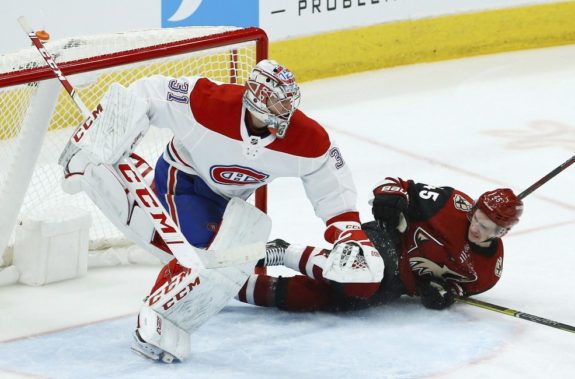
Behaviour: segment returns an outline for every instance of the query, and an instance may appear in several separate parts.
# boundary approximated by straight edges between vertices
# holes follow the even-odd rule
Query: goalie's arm
[[[191,130],[190,128],[195,122],[191,111],[190,98],[191,93],[199,77],[187,77],[177,78],[156,75],[137,80],[128,87],[128,91],[146,102],[148,106],[147,114],[151,124],[156,127],[163,128],[170,128],[176,136],[182,137]]]

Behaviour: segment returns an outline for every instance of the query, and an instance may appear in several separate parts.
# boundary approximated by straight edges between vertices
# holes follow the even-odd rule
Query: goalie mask
[[[258,63],[250,74],[246,84],[246,89],[243,98],[243,104],[252,114],[256,118],[266,124],[271,133],[280,138],[284,138],[291,118],[299,104],[300,98],[300,90],[291,71],[272,60],[263,60]]]
[[[515,195],[511,189],[505,188],[504,188],[486,192],[480,196],[474,204],[474,208],[480,209],[489,219],[502,228],[509,229],[518,223],[520,217],[523,211],[523,202]]]

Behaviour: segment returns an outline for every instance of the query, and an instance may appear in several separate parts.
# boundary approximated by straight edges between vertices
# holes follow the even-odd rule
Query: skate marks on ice
[[[271,309],[258,308],[234,302],[192,336],[192,355],[185,363],[167,365],[153,362],[140,357],[129,350],[134,318],[128,317],[0,344],[0,376],[19,378],[157,378],[166,377],[189,378],[315,378],[420,378],[452,371],[477,361],[489,359],[505,346],[505,340],[517,331],[516,325],[502,320],[474,319],[459,306],[441,312],[426,310],[411,299],[403,299],[397,303],[383,307],[341,314],[314,313],[310,314],[287,313]]]

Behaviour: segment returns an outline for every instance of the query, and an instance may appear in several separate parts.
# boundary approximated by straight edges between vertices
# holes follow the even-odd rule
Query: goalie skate
[[[178,360],[173,355],[163,350],[162,349],[144,341],[139,334],[139,333],[136,329],[133,333],[133,341],[131,347],[132,350],[138,354],[146,358],[156,361],[161,361],[165,363],[171,363],[175,360]]]

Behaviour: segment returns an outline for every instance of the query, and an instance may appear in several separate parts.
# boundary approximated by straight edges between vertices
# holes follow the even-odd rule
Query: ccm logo
[[[249,168],[235,165],[233,166],[212,166],[210,170],[210,175],[213,181],[219,184],[228,185],[250,185],[262,183],[270,176]]]
[[[180,243],[179,238],[179,234],[171,219],[167,215],[164,209],[156,200],[155,196],[143,181],[141,174],[134,172],[128,164],[123,163],[118,165],[118,169],[122,176],[131,186],[135,194],[139,201],[139,204],[146,208],[151,215],[157,227],[159,227],[164,234],[163,237],[166,243]],[[168,234],[175,234],[172,236]]]
[[[159,289],[152,295],[150,297],[148,301],[149,306],[152,306],[162,299],[162,297],[172,291],[176,286],[184,281],[190,274],[191,270],[187,270],[174,277],[165,285]],[[200,278],[196,277],[193,281],[189,281],[185,287],[184,287],[179,291],[161,306],[165,310],[169,309],[179,301],[189,294],[193,289],[196,286],[200,284]]]
[[[196,277],[193,281],[189,282],[186,286],[179,291],[172,297],[161,306],[166,311],[169,309],[182,299],[188,295],[192,291],[194,287],[200,284],[200,278]],[[158,293],[149,299],[149,303],[150,307],[162,298],[162,293]],[[164,290],[163,292],[168,292]]]
[[[181,290],[174,296],[172,298],[162,305],[162,308],[167,311],[170,308],[174,305],[179,301],[185,297],[192,291],[195,286],[200,284],[200,278],[196,276],[196,279],[188,284],[188,285]]]
[[[93,111],[91,115],[77,128],[73,136],[74,141],[77,143],[82,139],[85,134],[85,130],[86,132],[92,125],[95,120],[98,116],[103,110],[102,105],[98,104],[97,108]]]

